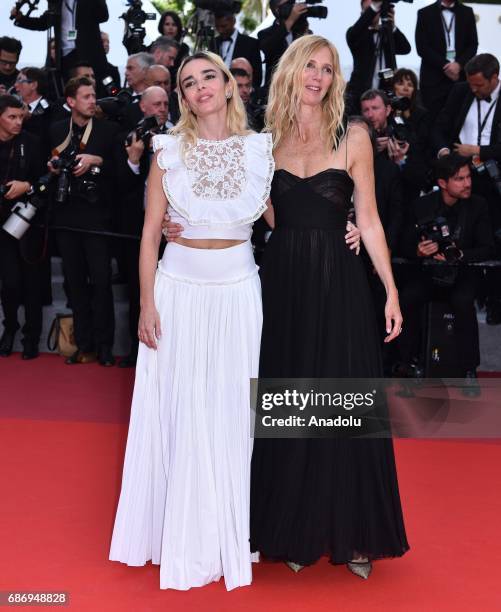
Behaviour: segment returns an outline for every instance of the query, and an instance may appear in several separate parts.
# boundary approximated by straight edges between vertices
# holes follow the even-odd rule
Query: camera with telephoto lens
[[[58,158],[50,160],[50,163],[53,169],[60,171],[57,182],[56,190],[54,199],[56,203],[62,203],[66,201],[70,188],[71,179],[73,170],[78,164],[76,157],[78,153],[75,148],[69,148],[61,152]]]
[[[39,210],[47,205],[48,186],[53,179],[52,173],[48,173],[40,178],[38,180],[27,194],[27,202],[17,202],[12,208],[10,215],[2,226],[5,231],[13,237],[19,240],[24,235],[31,225],[32,219]]]
[[[328,10],[326,6],[311,6],[313,5],[322,3],[323,0],[288,0],[288,1],[278,6],[277,9],[278,18],[283,21],[287,20],[291,13],[294,4],[306,4],[308,7],[307,11],[301,16],[305,18],[316,18],[323,19],[327,18]]]
[[[455,245],[450,233],[449,226],[446,218],[438,216],[438,217],[428,220],[416,225],[416,232],[425,240],[430,240],[438,244],[439,253],[443,254],[448,263],[455,263],[459,261],[461,257],[461,250]]]
[[[145,21],[157,19],[155,13],[147,13],[142,9],[142,0],[127,0],[128,8],[126,12],[119,17],[125,21],[125,27],[124,36],[122,42],[126,48],[129,55],[140,52],[145,49],[143,44],[146,33],[144,26]]]
[[[102,79],[102,83],[107,94],[106,97],[96,100],[96,104],[100,107],[105,114],[118,119],[121,115],[125,107],[131,103],[133,98],[130,92],[124,89],[120,89],[113,80],[112,76],[108,76]]]
[[[64,150],[57,159],[50,160],[50,163],[55,170],[60,170],[57,183],[54,200],[56,203],[61,204],[67,200],[70,191],[92,203],[98,202],[99,197],[98,186],[96,181],[100,173],[100,168],[92,165],[89,171],[91,175],[91,179],[80,177],[78,178],[73,176],[73,170],[77,167],[79,162],[76,158],[78,151],[73,147]]]
[[[148,148],[152,137],[157,134],[161,134],[167,132],[165,124],[161,124],[155,115],[145,117],[136,125],[135,129],[128,134],[126,138],[126,146],[131,146],[135,134],[136,141],[142,140],[146,148]]]

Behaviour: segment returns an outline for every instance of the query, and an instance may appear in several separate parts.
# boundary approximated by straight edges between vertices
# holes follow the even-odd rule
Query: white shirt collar
[[[30,112],[33,112],[34,108],[35,109],[42,98],[42,96],[39,97],[33,101],[28,104]]]
[[[499,96],[500,91],[501,87],[501,80],[498,80],[498,84],[495,89],[491,92],[490,96],[491,98],[491,102],[487,102],[486,100],[481,100],[481,102],[485,102],[485,103],[490,105],[492,102],[496,101]]]

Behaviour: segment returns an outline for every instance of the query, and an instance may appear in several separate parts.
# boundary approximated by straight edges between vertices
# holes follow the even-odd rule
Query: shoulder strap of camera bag
[[[71,118],[69,132],[62,143],[53,149],[53,155],[60,155],[68,146],[70,144],[73,132],[73,121]],[[84,151],[86,147],[92,131],[93,127],[93,119],[91,118],[86,127],[79,145],[80,151]]]

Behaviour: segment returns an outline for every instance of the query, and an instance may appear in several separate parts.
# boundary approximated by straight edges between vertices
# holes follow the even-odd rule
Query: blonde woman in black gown
[[[266,115],[267,129],[273,135],[275,167],[271,196],[274,213],[274,230],[265,252],[261,270],[263,302],[263,327],[260,357],[260,378],[378,378],[383,376],[377,328],[363,261],[345,246],[344,236],[347,214],[353,194],[357,224],[365,246],[388,295],[385,308],[387,343],[400,333],[402,319],[387,246],[375,203],[372,149],[367,130],[353,125],[341,139],[344,85],[337,52],[329,41],[313,34],[296,40],[282,57],[273,76]],[[296,571],[327,554],[334,564],[345,564],[356,574],[367,579],[374,559],[402,556],[408,549],[400,502],[392,439],[354,440],[339,439],[256,439],[254,443],[251,478],[251,549],[271,558],[282,559]]]
[[[337,52],[329,41],[313,34],[296,40],[281,58],[271,83],[266,128],[272,133],[276,168],[272,184],[271,205],[264,216],[274,229],[265,252],[261,270],[263,305],[263,324],[259,374],[265,378],[378,378],[383,376],[378,333],[363,261],[345,243],[346,219],[353,195],[358,225],[364,244],[388,294],[385,311],[387,336],[385,342],[391,342],[400,332],[402,320],[387,247],[375,202],[372,149],[367,129],[353,125],[341,139],[344,85]],[[346,564],[351,571],[364,579],[370,575],[372,560],[402,556],[408,549],[399,495],[392,440],[306,439],[255,439],[253,452],[251,482],[251,549],[271,558],[282,559],[296,572],[327,554],[333,564]],[[169,241],[183,234],[181,225],[166,223]]]

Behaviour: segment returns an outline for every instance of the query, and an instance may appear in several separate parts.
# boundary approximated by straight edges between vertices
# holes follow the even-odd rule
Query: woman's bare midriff
[[[183,246],[200,249],[222,249],[229,248],[246,242],[242,240],[218,239],[194,239],[178,238],[172,241]]]

